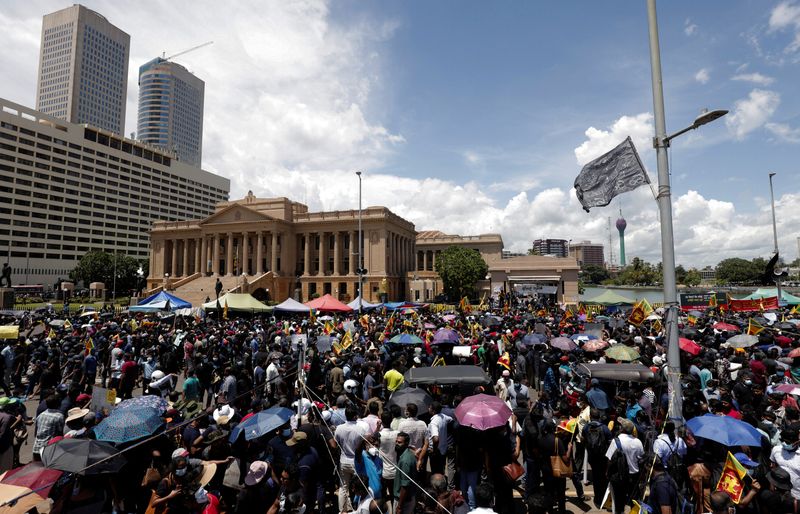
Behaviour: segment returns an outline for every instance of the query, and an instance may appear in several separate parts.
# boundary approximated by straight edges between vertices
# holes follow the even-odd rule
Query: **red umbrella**
[[[728,323],[722,322],[718,322],[713,325],[713,328],[721,331],[740,332],[741,328],[735,325]]]
[[[788,394],[800,395],[800,384],[779,384],[775,389],[776,391]]]
[[[794,348],[788,355],[788,357],[791,358],[800,357],[800,348]]]
[[[702,350],[701,346],[695,342],[691,340],[684,338],[679,338],[679,346],[681,350],[691,354],[692,355],[698,355]]]
[[[58,470],[46,468],[41,462],[32,462],[24,466],[10,470],[4,474],[0,483],[3,484],[24,487],[34,490],[44,487],[44,488],[35,492],[43,498],[47,498],[52,487],[64,472]]]
[[[478,394],[466,398],[459,404],[455,411],[456,417],[461,425],[468,426],[478,430],[486,430],[492,428],[501,426],[507,422],[512,413],[511,409],[499,398],[492,395]]]

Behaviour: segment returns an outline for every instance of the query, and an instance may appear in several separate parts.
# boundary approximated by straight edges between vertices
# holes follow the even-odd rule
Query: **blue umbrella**
[[[275,430],[289,421],[294,412],[290,409],[281,407],[273,407],[257,413],[238,425],[233,429],[229,440],[234,443],[241,433],[245,433],[245,440],[251,440],[256,439]]]
[[[716,416],[712,414],[708,414],[690,419],[687,423],[687,426],[695,436],[715,441],[725,446],[761,446],[761,434],[753,427],[749,424],[729,416]]]
[[[391,338],[389,342],[397,344],[408,344],[410,345],[423,344],[422,339],[415,335],[406,333],[401,333]]]
[[[121,410],[138,407],[145,407],[154,409],[162,412],[166,411],[169,405],[167,401],[159,396],[155,395],[147,395],[128,399],[121,402],[115,406],[115,410]]]
[[[525,335],[521,341],[526,345],[532,345],[544,343],[545,339],[543,335],[535,333],[531,333]]]
[[[101,421],[94,429],[97,440],[118,443],[122,443],[136,440],[153,434],[164,422],[159,411],[151,407],[143,406],[132,406],[121,410],[117,409],[113,410],[110,416]]]
[[[460,336],[455,330],[443,328],[437,331],[434,335],[432,344],[458,344],[460,341]]]

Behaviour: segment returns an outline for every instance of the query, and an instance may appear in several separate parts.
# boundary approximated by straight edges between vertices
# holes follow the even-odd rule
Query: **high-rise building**
[[[533,249],[536,254],[541,255],[550,255],[558,257],[568,257],[568,241],[564,239],[538,239],[533,241]]]
[[[77,124],[88,124],[119,134],[123,134],[125,122],[126,95],[130,36],[112,24],[101,15],[81,5],[75,5],[47,15],[43,19],[36,101],[36,111]]]
[[[583,241],[576,243],[569,244],[569,253],[575,257],[580,267],[583,268],[587,266],[596,266],[601,268],[605,266],[604,255],[604,248],[602,244],[598,244],[587,241]]]
[[[191,73],[181,65],[161,58],[155,58],[139,68],[139,98],[137,138],[143,142],[169,150],[174,151],[180,160],[195,166],[201,166],[203,125],[204,93],[204,82]]]
[[[140,260],[149,256],[149,231],[156,220],[171,222],[209,216],[219,202],[227,200],[231,183],[228,179],[176,160],[174,154],[91,126],[68,123],[0,98],[0,262],[11,261],[14,284],[41,284],[49,286],[58,278],[65,278],[85,253],[90,250],[119,251]]]

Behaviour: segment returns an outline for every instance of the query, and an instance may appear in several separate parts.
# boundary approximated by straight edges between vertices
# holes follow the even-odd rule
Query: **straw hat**
[[[65,420],[66,423],[85,417],[90,411],[88,408],[82,408],[76,407],[71,409],[67,412],[67,416]]]
[[[199,481],[200,486],[204,486],[208,484],[214,476],[217,469],[217,465],[213,463],[203,463],[203,470],[200,476]]]

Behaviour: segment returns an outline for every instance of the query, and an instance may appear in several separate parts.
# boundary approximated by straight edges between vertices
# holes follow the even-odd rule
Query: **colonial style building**
[[[358,296],[358,210],[310,213],[306,205],[283,198],[260,199],[249,193],[244,199],[219,203],[215,213],[205,219],[177,222],[156,222],[151,232],[151,257],[148,287],[152,289],[165,286],[195,305],[207,297],[214,299],[215,279],[220,278],[225,290],[247,291],[279,302],[291,296],[306,302],[315,294],[329,294],[346,301]],[[414,247],[416,232],[413,224],[399,217],[384,207],[368,207],[362,210],[362,226],[365,274],[363,278],[364,300],[376,302],[384,292],[390,301],[404,299],[406,292],[406,274],[414,267]]]

